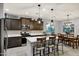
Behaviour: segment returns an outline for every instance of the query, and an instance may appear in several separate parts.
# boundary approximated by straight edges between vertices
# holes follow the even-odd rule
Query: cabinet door
[[[17,30],[18,29],[17,26],[18,28],[18,24],[17,20],[11,20],[11,29],[13,30]]]
[[[17,19],[15,20],[11,20],[11,29],[14,30],[20,30],[21,28],[20,29],[21,25],[21,24],[19,20]]]
[[[20,18],[18,21],[18,29],[21,30],[22,22],[22,20]]]
[[[38,24],[40,23],[34,21],[33,26],[33,30],[43,30],[43,23]]]
[[[8,30],[11,30],[11,20],[10,19],[6,19],[6,25]]]
[[[6,21],[7,29],[10,30],[20,30],[21,28],[21,20],[19,19],[7,19]]]
[[[8,40],[8,44],[7,48],[12,48],[21,46],[21,37],[9,37]],[[4,46],[5,46],[6,42],[5,42]],[[6,39],[4,40],[6,41]],[[4,48],[5,48],[6,47],[4,47]]]
[[[25,25],[30,25],[31,21],[30,23],[31,18],[26,18],[25,23],[27,24]]]
[[[29,25],[30,25],[30,22],[31,18],[22,18],[24,19],[20,19],[22,20],[22,24]]]
[[[21,19],[22,21],[22,25],[25,24],[26,24],[26,19]]]

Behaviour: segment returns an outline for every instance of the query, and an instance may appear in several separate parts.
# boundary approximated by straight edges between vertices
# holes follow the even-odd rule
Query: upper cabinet
[[[34,20],[33,23],[33,30],[43,30],[43,22],[39,23],[38,22]]]
[[[22,22],[22,26],[24,23],[26,25],[30,25],[31,18],[21,18]]]
[[[6,21],[7,25],[7,29],[10,30],[21,30],[21,20],[19,19],[7,19]]]
[[[40,23],[40,25],[37,21],[30,19],[32,18],[21,18],[22,22],[22,26],[23,24],[28,25],[30,26],[30,30],[43,30],[43,22]]]
[[[29,25],[30,29],[29,27],[29,30],[43,30],[43,22],[39,23],[37,21],[33,20],[30,18],[23,18],[19,19],[7,19],[6,22],[7,26],[6,24],[8,30],[21,30],[23,25]]]

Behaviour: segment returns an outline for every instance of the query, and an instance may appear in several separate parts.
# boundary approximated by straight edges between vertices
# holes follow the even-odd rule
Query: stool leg
[[[73,43],[73,50],[74,48],[74,41]]]
[[[33,56],[35,56],[34,51],[35,53],[35,49],[33,47]]]
[[[45,49],[43,49],[43,54],[45,57]]]
[[[79,45],[79,40],[78,42],[78,47]]]
[[[79,42],[74,43],[76,44],[76,49],[78,49],[78,44],[77,43]]]
[[[54,57],[55,55],[55,48],[54,50]]]
[[[41,55],[41,49],[40,51],[40,57]]]
[[[62,43],[62,52],[64,55],[63,46],[63,40]]]
[[[52,47],[52,51],[54,54],[55,57],[55,51],[54,47]]]
[[[49,46],[48,49],[48,55],[49,57],[50,50]]]
[[[57,53],[59,57],[59,49],[57,44]]]

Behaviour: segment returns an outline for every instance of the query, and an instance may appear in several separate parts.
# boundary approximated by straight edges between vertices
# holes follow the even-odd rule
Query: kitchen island
[[[34,44],[37,40],[37,38],[46,37],[46,40],[49,40],[49,37],[54,37],[52,36],[37,36],[35,37],[26,37],[27,41],[27,51],[26,49],[27,53],[28,56],[33,56],[33,46]]]

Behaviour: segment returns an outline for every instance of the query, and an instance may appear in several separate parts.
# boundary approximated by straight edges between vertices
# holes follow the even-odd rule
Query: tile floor
[[[29,53],[27,49],[27,46],[21,46],[23,47],[12,48],[7,50],[6,55],[9,56],[27,56],[27,53]],[[72,47],[64,46],[64,54],[61,53],[60,56],[79,56],[79,48],[77,49],[72,49]]]

